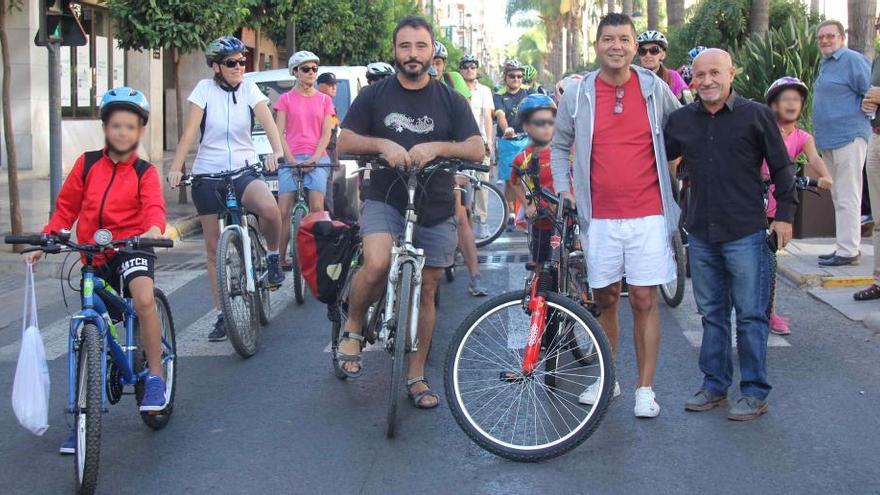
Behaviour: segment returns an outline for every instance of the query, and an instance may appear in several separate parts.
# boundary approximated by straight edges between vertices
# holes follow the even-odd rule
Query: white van
[[[362,88],[368,84],[366,78],[366,66],[319,66],[319,73],[332,72],[337,78],[337,95],[333,100],[340,123],[344,120],[352,103]],[[334,174],[334,212],[339,218],[356,219],[359,211],[357,181],[355,175],[357,162],[343,159],[340,163],[341,169]],[[245,80],[254,82],[263,93],[269,97],[271,109],[282,94],[292,89],[296,79],[286,68],[245,74]],[[252,139],[258,154],[262,157],[272,152],[266,133],[259,123],[255,121],[252,133]]]

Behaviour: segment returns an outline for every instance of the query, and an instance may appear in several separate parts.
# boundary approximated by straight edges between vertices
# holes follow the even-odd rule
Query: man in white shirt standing
[[[479,61],[474,55],[466,54],[459,60],[459,71],[470,89],[471,95],[469,102],[482,137],[487,146],[487,155],[484,162],[489,160],[490,154],[494,152],[494,136],[492,132],[492,115],[495,109],[492,92],[490,88],[478,82]],[[475,230],[479,238],[489,237],[487,221],[487,192],[481,190],[475,194],[474,212]],[[484,181],[489,181],[489,173],[480,173],[479,178]]]

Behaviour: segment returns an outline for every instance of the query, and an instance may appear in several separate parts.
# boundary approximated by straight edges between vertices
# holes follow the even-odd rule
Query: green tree
[[[244,21],[245,26],[255,31],[255,42],[254,51],[258,58],[260,51],[260,44],[261,36],[265,35],[278,45],[283,45],[287,21],[292,17],[295,1],[291,0],[241,0],[243,6],[248,9],[248,14]],[[281,33],[281,40],[273,39],[272,35]],[[254,67],[257,71],[261,70],[257,60],[255,60]]]
[[[20,0],[0,0],[0,51],[2,51],[2,66],[3,70],[2,83],[2,112],[4,124],[4,137],[6,148],[11,234],[22,234],[22,221],[18,186],[17,163],[14,140],[13,121],[11,110],[11,86],[12,70],[10,56],[10,47],[6,27],[8,14],[14,10],[20,11],[22,5]],[[16,246],[17,251],[20,246]]]

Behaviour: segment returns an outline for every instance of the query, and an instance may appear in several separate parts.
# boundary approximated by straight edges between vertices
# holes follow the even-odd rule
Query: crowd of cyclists
[[[551,238],[546,221],[538,219],[538,209],[548,207],[532,200],[528,190],[539,188],[559,192],[573,203],[590,184],[570,168],[578,151],[569,146],[562,175],[556,167],[557,110],[565,94],[576,91],[563,105],[573,116],[593,103],[581,86],[596,74],[571,74],[546,89],[538,82],[537,70],[514,59],[504,61],[501,81],[494,89],[479,83],[480,59],[468,53],[461,57],[455,71],[447,66],[448,52],[424,19],[408,16],[394,29],[394,63],[372,62],[366,68],[367,87],[363,88],[340,123],[332,102],[336,81],[332,74],[319,75],[320,55],[304,50],[292,55],[287,66],[297,83],[270,108],[269,98],[244,77],[247,49],[240,39],[227,35],[208,44],[204,57],[214,76],[200,81],[190,95],[188,115],[167,182],[171,188],[180,185],[187,154],[198,145],[191,173],[198,175],[241,169],[233,184],[238,200],[259,219],[259,229],[267,242],[268,284],[280,287],[291,262],[287,257],[292,197],[297,185],[290,169],[279,170],[278,200],[259,174],[246,166],[261,163],[265,172],[275,172],[281,162],[304,165],[307,171],[303,182],[310,212],[324,211],[333,174],[331,154],[381,155],[389,166],[424,166],[440,156],[490,164],[492,172],[479,177],[502,185],[510,213],[505,226],[510,231],[528,230],[530,258],[539,266],[548,259]],[[117,88],[106,93],[100,109],[107,141],[102,158],[91,173],[80,176],[81,157],[58,196],[58,207],[45,233],[71,227],[78,218],[78,236],[88,240],[99,227],[123,234],[160,237],[165,224],[159,179],[154,169],[142,177],[129,174],[115,178],[115,192],[124,180],[129,188],[131,211],[104,214],[102,205],[89,204],[114,181],[108,174],[135,166],[137,142],[149,116],[149,104],[137,89]],[[478,264],[475,236],[486,237],[489,214],[486,195],[467,190],[467,179],[439,171],[422,180],[415,243],[425,251],[419,332],[421,347],[409,357],[407,389],[414,408],[436,408],[440,399],[427,382],[425,366],[435,319],[433,300],[443,269],[455,263],[459,252],[469,273],[468,292],[477,298],[489,294]],[[375,170],[361,189],[360,231],[363,237],[363,266],[355,278],[346,326],[339,342],[338,357],[345,375],[355,379],[363,374],[361,330],[369,305],[380,297],[389,264],[392,239],[402,230],[405,193],[390,170]],[[638,56],[641,80],[665,82],[669,90],[654,88],[656,112],[694,102],[695,86],[691,64],[673,70],[664,65],[670,41],[660,31],[645,31],[632,40]],[[153,260],[143,262],[117,259],[106,266],[124,276],[124,286],[135,295],[151,374],[143,411],[161,410],[163,387],[151,308]],[[808,173],[820,176],[820,187],[830,187],[831,179],[808,134],[794,127],[809,89],[796,78],[787,77],[768,88],[766,103],[773,108],[792,158],[804,152],[809,159]],[[193,184],[192,197],[203,231],[208,276],[215,307],[219,307],[216,272],[219,211],[223,208],[220,181],[202,180]],[[638,417],[656,417],[660,411],[651,388],[658,344],[647,339],[638,344],[640,380],[635,411]],[[599,298],[607,312],[600,320],[615,347],[617,339],[616,306],[620,286]],[[609,87],[609,115],[624,114],[638,95],[623,84]],[[664,283],[668,274],[653,266],[630,293],[635,303],[652,297],[639,286]],[[273,152],[260,158],[250,136],[255,119],[265,130]],[[599,287],[620,282],[615,267],[604,266],[609,272],[591,274],[591,285]],[[226,324],[220,311],[208,340],[226,340]],[[651,216],[671,208],[665,191],[649,204]],[[786,320],[773,314],[772,331],[790,333]],[[651,187],[668,187],[670,178],[657,170]],[[639,325],[659,327],[658,316],[649,310]],[[596,390],[584,390],[580,403],[595,403]],[[638,283],[639,268],[627,262],[627,276]],[[610,157],[610,148],[594,145],[595,156]],[[695,47],[689,53],[691,63],[707,48]],[[621,198],[609,198],[609,208],[619,207]],[[633,133],[652,132],[647,126],[631,128]],[[772,193],[766,216],[773,220]],[[28,255],[29,263],[39,260],[39,252]],[[69,438],[61,452],[73,452]],[[463,201],[466,194],[476,194],[472,202]],[[608,238],[618,235],[604,225]]]

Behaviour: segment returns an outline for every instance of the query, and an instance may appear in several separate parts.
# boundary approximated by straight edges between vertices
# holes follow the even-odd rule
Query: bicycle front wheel
[[[148,412],[140,413],[142,421],[153,430],[159,430],[165,427],[170,420],[173,409],[176,390],[177,364],[176,341],[175,330],[169,302],[163,292],[155,287],[154,293],[161,330],[162,362],[163,373],[166,385],[165,397],[167,406],[158,414],[152,414]],[[139,343],[136,355],[135,369],[138,373],[146,367],[146,361],[145,352]],[[139,406],[143,398],[145,385],[144,381],[139,381],[135,386],[136,401]]]
[[[398,403],[405,380],[406,364],[406,350],[409,345],[408,339],[412,316],[411,312],[412,302],[412,284],[414,272],[414,266],[410,263],[406,263],[401,267],[397,297],[396,326],[391,342],[392,364],[387,416],[386,436],[390,438],[394,436],[396,425],[396,415]]]
[[[554,293],[547,294],[548,315],[545,327],[556,331],[545,343],[536,368],[529,374],[521,372],[530,325],[530,316],[524,306],[523,291],[513,291],[493,298],[470,314],[457,331],[447,354],[445,373],[446,396],[455,419],[468,436],[484,449],[511,460],[532,462],[552,458],[570,451],[588,438],[600,423],[608,406],[614,381],[614,369],[608,342],[600,326],[586,309],[562,295]],[[593,364],[585,365],[570,351],[573,339],[592,343]],[[581,404],[578,397],[593,383],[599,386],[598,400],[592,405]],[[546,374],[554,375],[548,381]]]
[[[477,247],[483,247],[491,243],[502,235],[506,227],[509,213],[509,208],[503,192],[495,185],[489,182],[483,181],[479,181],[479,189],[475,191],[475,196],[478,194],[484,194],[486,198],[486,210],[485,214],[486,218],[482,219],[485,228],[478,229],[474,232],[475,242]]]
[[[79,351],[76,381],[77,385],[76,393],[77,399],[74,426],[77,440],[75,460],[77,487],[77,494],[92,494],[96,490],[99,469],[101,440],[102,403],[102,361],[103,357],[99,330],[95,325],[87,324],[83,328],[81,346]]]
[[[227,229],[222,233],[218,242],[216,266],[217,270],[217,279],[221,309],[223,313],[228,337],[237,353],[244,358],[249,358],[257,352],[260,326],[258,320],[255,295],[247,290],[247,276],[241,235],[237,229]]]
[[[306,211],[304,207],[295,207],[291,219],[290,257],[292,261],[292,270],[294,297],[298,305],[304,304],[305,300],[305,282],[297,253],[296,234],[301,224]]]
[[[680,305],[683,300],[687,273],[685,250],[680,232],[675,232],[672,239],[672,244],[674,259],[676,266],[676,279],[666,284],[660,286],[660,293],[666,304],[672,307],[676,307]]]

